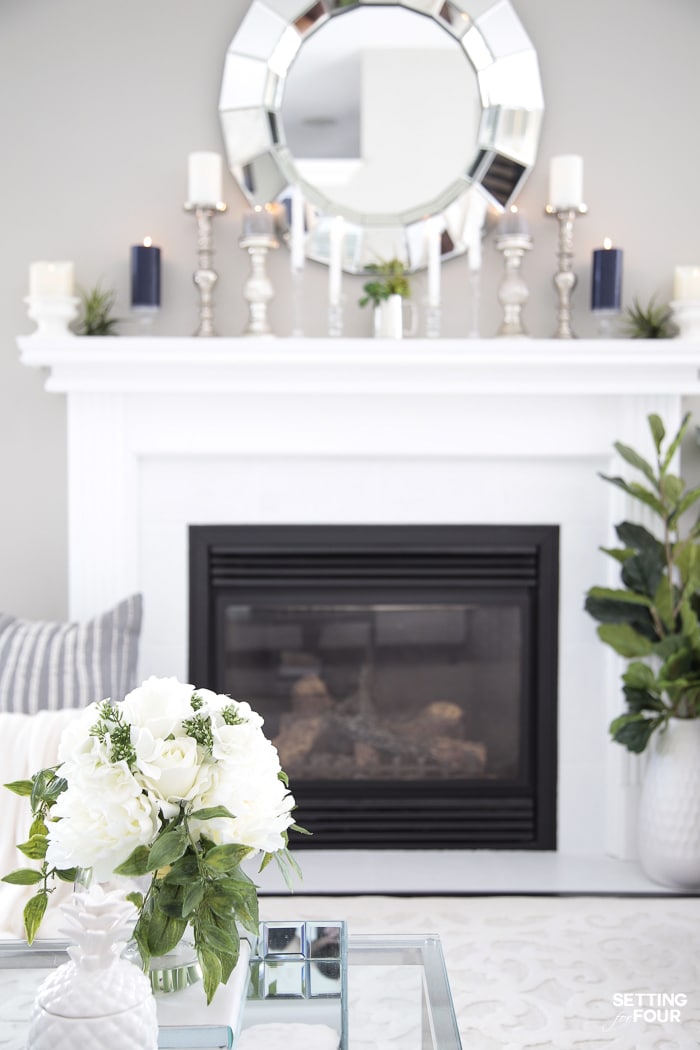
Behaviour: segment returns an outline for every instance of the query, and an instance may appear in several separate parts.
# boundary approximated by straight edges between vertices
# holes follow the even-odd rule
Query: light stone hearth
[[[582,855],[604,865],[606,856],[632,858],[638,781],[637,762],[608,742],[607,723],[620,709],[619,663],[597,639],[593,622],[583,611],[583,596],[589,585],[614,581],[614,570],[597,548],[612,542],[614,524],[640,511],[627,506],[624,495],[595,476],[625,470],[612,449],[615,439],[649,451],[646,415],[658,411],[670,431],[681,419],[681,396],[699,393],[700,345],[678,341],[658,346],[621,341],[431,341],[195,339],[42,339],[26,336],[19,340],[23,364],[48,368],[47,390],[68,395],[70,616],[86,617],[139,589],[146,600],[141,673],[187,675],[187,526],[192,523],[441,523],[556,524],[560,526],[559,754],[558,818],[559,858]]]

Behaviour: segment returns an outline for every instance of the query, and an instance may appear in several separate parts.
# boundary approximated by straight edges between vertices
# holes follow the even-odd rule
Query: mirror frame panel
[[[424,219],[434,215],[443,215],[442,257],[447,258],[467,252],[476,236],[481,237],[485,226],[512,204],[536,160],[544,103],[536,52],[509,0],[316,0],[254,0],[230,43],[225,57],[219,104],[219,113],[229,169],[251,205],[264,206],[283,201],[293,186],[299,186],[305,199],[306,257],[325,264],[329,258],[329,229],[333,216],[349,214],[298,175],[294,158],[286,144],[280,115],[287,74],[308,34],[318,31],[328,20],[361,6],[401,7],[432,18],[459,43],[476,73],[482,108],[474,157],[465,175],[452,183],[430,204],[391,215],[353,216],[345,225],[344,270],[361,274],[379,256],[400,258],[410,271],[423,268]],[[288,237],[288,209],[278,207],[281,235]]]

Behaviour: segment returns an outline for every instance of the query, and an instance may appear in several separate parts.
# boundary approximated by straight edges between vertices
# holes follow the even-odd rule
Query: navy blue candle
[[[143,245],[131,246],[131,307],[160,307],[160,271],[161,249],[152,245],[150,238],[145,238]]]
[[[611,247],[611,243],[606,237],[603,249],[594,250],[593,257],[591,295],[591,309],[619,311],[621,307],[622,273],[622,260],[623,254],[621,249]]]

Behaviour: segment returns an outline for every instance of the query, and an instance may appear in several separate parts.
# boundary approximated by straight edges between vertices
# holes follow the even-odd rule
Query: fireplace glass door
[[[552,847],[556,765],[556,530],[545,527],[462,528],[458,527],[226,527],[194,527],[191,542],[191,680],[250,703],[265,719],[265,732],[277,748],[299,804],[298,820],[315,833],[298,844],[321,848],[382,844],[402,849],[429,844],[446,848],[470,845]]]

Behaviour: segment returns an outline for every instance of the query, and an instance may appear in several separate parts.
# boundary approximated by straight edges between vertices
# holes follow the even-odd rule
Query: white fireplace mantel
[[[488,340],[429,340],[224,338],[200,339],[183,337],[113,338],[102,337],[49,339],[27,336],[18,338],[22,364],[51,369],[45,388],[52,392],[217,392],[320,393],[524,394],[690,394],[700,392],[700,344],[682,341],[492,339]]]
[[[683,397],[700,394],[700,344],[681,341],[435,340],[116,338],[19,338],[22,364],[48,370],[46,390],[67,395],[70,616],[89,617],[136,590],[143,592],[145,614],[141,653],[141,673],[187,676],[189,524],[401,523],[556,524],[560,530],[558,858],[633,858],[639,767],[637,760],[609,742],[606,725],[621,711],[620,661],[600,643],[582,602],[590,585],[616,581],[614,565],[598,549],[613,543],[615,523],[640,519],[640,511],[620,490],[601,481],[597,473],[627,473],[612,445],[618,440],[651,454],[647,415],[658,412],[671,432],[680,423]]]

